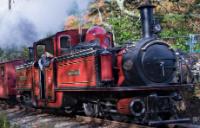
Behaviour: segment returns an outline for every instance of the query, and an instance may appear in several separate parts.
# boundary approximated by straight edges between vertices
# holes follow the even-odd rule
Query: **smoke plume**
[[[83,12],[86,11],[88,5],[91,0],[12,0],[12,6],[11,10],[8,10],[8,0],[1,0],[0,3],[0,48],[4,48],[11,47],[15,46],[19,48],[21,46],[31,46],[33,42],[52,34],[56,33],[58,31],[62,31],[64,27],[64,23],[68,15],[75,13],[78,14]]]

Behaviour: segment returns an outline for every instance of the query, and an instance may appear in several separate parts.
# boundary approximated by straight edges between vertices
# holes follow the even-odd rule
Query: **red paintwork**
[[[48,102],[47,105],[48,107],[53,108],[60,108],[62,106],[63,102],[63,92],[56,92],[56,98],[55,102]]]
[[[58,54],[55,56],[61,56],[62,54],[61,53],[60,44],[60,40],[59,40],[62,36],[69,35],[71,38],[71,45],[73,46],[77,45],[80,41],[81,35],[79,33],[78,29],[73,29],[75,30],[69,30],[61,32],[58,32],[55,36],[56,41],[55,44],[57,49],[54,50],[57,51]],[[87,29],[83,29],[82,31],[83,35],[86,33]]]
[[[37,97],[38,100],[40,97],[40,89],[39,82],[40,78],[39,73],[39,69],[34,67],[33,70],[33,74],[34,72],[33,76],[34,74],[33,81],[34,81],[33,86],[33,93],[35,99]]]
[[[118,81],[117,85],[120,86],[122,85],[125,79],[125,78],[122,67],[123,67],[122,64],[123,55],[125,51],[126,50],[124,50],[120,51],[117,55],[117,69],[119,70],[118,73],[119,78]]]
[[[129,107],[132,100],[132,98],[126,98],[124,99],[120,99],[117,103],[117,110],[120,114],[124,114],[128,115],[131,114],[130,109],[130,107]]]
[[[68,30],[56,33],[56,34],[50,37],[40,40],[39,41],[34,43],[34,60],[38,60],[37,56],[36,55],[36,46],[43,43],[44,41],[48,39],[52,39],[53,41],[54,51],[54,55],[53,55],[54,57],[59,56],[61,56],[60,42],[60,38],[63,36],[70,36],[71,38],[71,45],[73,46],[79,43],[80,41],[80,39],[82,35],[79,35],[79,31],[76,29],[72,30]],[[86,33],[87,29],[83,29],[82,31],[83,35]]]
[[[45,78],[46,88],[46,92],[47,100],[49,101],[53,101],[55,99],[55,95],[54,88],[55,86],[54,85],[53,78],[54,80],[53,73],[53,63],[51,63],[50,66],[45,69],[45,73],[46,79]]]
[[[56,100],[55,101],[51,101],[45,102],[45,100],[37,100],[37,107],[43,107],[56,108],[60,108],[62,106],[63,102],[62,103],[63,99],[63,92],[56,92]],[[32,99],[32,101],[35,101],[35,99]]]
[[[33,74],[32,75],[33,68],[32,70],[33,66],[28,66],[30,67],[26,67],[19,69],[16,70],[16,77],[17,75],[16,80],[16,86],[17,90],[25,89],[27,90],[31,90],[32,88],[32,84],[33,80],[32,82]]]
[[[97,39],[98,39],[101,47],[104,48],[108,48],[113,46],[112,40],[112,36],[111,38],[110,33],[106,33],[108,32],[102,27],[98,26],[94,26],[89,29],[88,30],[86,33],[86,42],[90,42],[89,43]]]
[[[86,42],[91,42],[89,41],[95,40],[97,35],[105,35],[107,33],[105,29],[103,27],[97,26],[93,26],[89,29],[88,30],[86,33]]]
[[[57,65],[57,81],[58,87],[80,87],[91,86],[95,86],[96,84],[96,79],[95,62],[95,56],[89,56],[87,57],[79,58],[71,60],[67,60],[62,62],[59,62]]]
[[[113,77],[112,64],[113,66],[112,61],[112,54],[102,54],[101,57],[101,80],[104,81],[112,81],[114,78]]]
[[[0,75],[0,98],[4,98],[7,99],[11,96],[15,96],[16,94],[16,77],[15,66],[19,65],[24,62],[22,61],[24,60],[13,60],[15,61],[3,62],[5,63],[0,63],[0,70],[1,74]],[[2,73],[1,69],[4,68],[4,75],[2,75]]]

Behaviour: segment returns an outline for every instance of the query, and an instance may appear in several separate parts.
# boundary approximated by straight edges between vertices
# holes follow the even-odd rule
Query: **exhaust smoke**
[[[23,46],[28,46],[32,45],[33,42],[52,34],[56,33],[58,31],[62,31],[64,28],[64,23],[68,15],[76,11],[82,12],[86,11],[88,5],[91,0],[36,0],[15,0],[15,3],[12,3],[12,8],[10,11],[8,8],[8,0],[1,0],[0,3],[1,7],[0,8],[0,48],[4,48],[15,47],[19,48]]]

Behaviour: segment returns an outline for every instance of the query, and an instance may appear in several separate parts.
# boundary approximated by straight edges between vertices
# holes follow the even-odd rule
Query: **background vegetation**
[[[164,39],[170,43],[172,47],[185,51],[189,51],[189,47],[187,43],[189,39],[189,34],[200,34],[200,0],[152,0],[153,4],[157,6],[155,12],[156,17],[160,22],[162,27],[162,31],[159,36]],[[87,27],[93,24],[102,24],[107,27],[112,29],[115,35],[115,42],[118,44],[122,44],[128,42],[133,42],[141,38],[140,24],[139,13],[137,9],[139,5],[145,2],[147,0],[95,0],[88,6],[88,13],[86,17],[90,20],[89,25],[87,21]],[[20,49],[16,49],[14,46],[3,50],[0,47],[0,61],[10,60],[18,58],[28,58],[28,48],[24,47]],[[196,50],[200,50],[200,42],[198,42],[196,46]],[[79,13],[74,9],[72,9],[71,15]],[[74,24],[78,27],[78,23]]]
[[[10,124],[7,118],[6,114],[2,113],[0,113],[0,128],[10,128],[11,125]]]
[[[189,48],[187,43],[189,39],[189,34],[200,34],[200,1],[198,0],[152,0],[152,2],[156,7],[155,11],[156,19],[161,22],[162,30],[160,34],[161,38],[163,38],[169,42],[174,48],[183,50],[188,52]],[[145,2],[145,0],[125,0],[123,6],[130,12],[128,13],[120,8],[119,2],[124,0],[112,0],[107,1],[101,0],[96,0],[93,4],[90,9],[90,15],[98,18],[98,11],[100,11],[105,22],[109,23],[113,28],[115,32],[116,38],[117,43],[121,44],[129,40],[136,40],[140,38],[140,28],[139,13],[137,9],[139,5]],[[196,46],[196,50],[200,48],[199,41]]]

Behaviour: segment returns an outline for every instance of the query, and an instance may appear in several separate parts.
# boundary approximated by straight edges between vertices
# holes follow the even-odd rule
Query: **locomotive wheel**
[[[83,107],[85,115],[95,117],[97,117],[99,112],[99,109],[97,104],[89,103],[83,103]]]
[[[22,100],[22,104],[26,106],[32,107],[32,105],[31,96],[28,94],[24,94]]]

